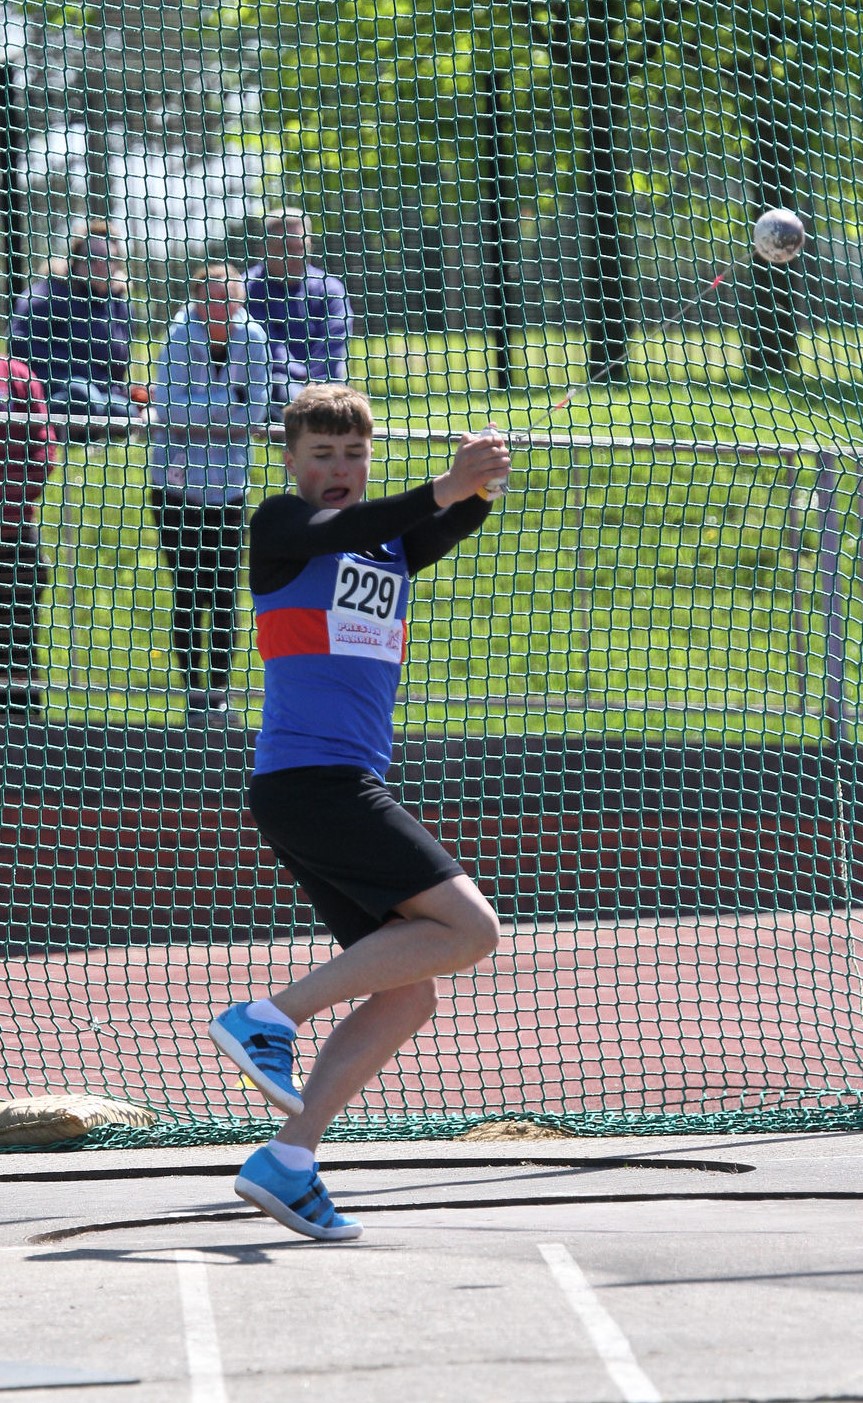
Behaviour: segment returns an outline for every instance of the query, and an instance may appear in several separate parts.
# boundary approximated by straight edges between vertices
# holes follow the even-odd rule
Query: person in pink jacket
[[[56,436],[49,422],[48,406],[42,384],[23,361],[0,355],[0,713],[28,713],[37,720],[44,707],[44,695],[36,675],[35,642],[37,607],[48,581],[47,566],[40,554],[34,511],[56,459]]]

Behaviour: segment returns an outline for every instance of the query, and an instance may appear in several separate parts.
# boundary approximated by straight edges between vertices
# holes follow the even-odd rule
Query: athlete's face
[[[297,493],[308,504],[318,509],[340,510],[357,503],[364,497],[369,477],[372,447],[371,440],[360,433],[334,434],[319,433],[303,430],[293,448],[285,451],[286,467],[295,480]]]

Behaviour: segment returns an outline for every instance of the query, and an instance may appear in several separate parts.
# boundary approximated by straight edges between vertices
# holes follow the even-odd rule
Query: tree
[[[144,210],[155,204],[159,221],[156,237],[170,248],[176,230],[188,231],[182,199],[176,195],[191,167],[196,189],[203,187],[209,135],[208,106],[221,110],[213,95],[221,92],[221,56],[203,22],[202,0],[180,0],[172,7],[149,0],[64,0],[46,4],[34,1],[27,7],[26,102],[28,136],[34,161],[27,191],[31,250],[41,243],[48,251],[59,251],[72,219],[82,214],[115,217],[128,236],[134,277],[140,277],[150,304],[156,291],[160,316],[185,290],[187,266],[172,270],[155,253],[148,233],[139,249],[135,243]],[[219,85],[208,74],[208,63],[218,69]],[[166,172],[175,173],[170,201]],[[225,65],[224,82],[231,85],[230,64]],[[169,272],[179,273],[171,295]]]
[[[737,91],[746,96],[742,106],[748,120],[751,160],[748,184],[750,226],[764,209],[779,206],[795,208],[812,219],[812,164],[819,165],[836,137],[831,115],[850,74],[860,74],[860,13],[847,8],[842,26],[832,23],[831,8],[806,3],[770,2],[748,7],[734,0],[720,8],[722,49],[728,56],[728,70]],[[798,265],[778,270],[756,260],[753,265],[752,299],[744,330],[748,364],[756,376],[784,375],[798,368],[797,322],[794,299],[800,288],[801,276]],[[849,43],[856,21],[858,43],[856,51]]]
[[[323,222],[329,248],[364,277],[364,308],[377,329],[400,328],[408,305],[427,327],[447,325],[449,292],[460,282],[467,316],[474,285],[479,284],[486,311],[502,295],[504,323],[516,318],[519,295],[518,207],[536,200],[538,183],[554,179],[548,139],[526,141],[536,116],[535,102],[549,109],[548,63],[534,68],[526,10],[503,4],[445,5],[438,0],[398,0],[384,8],[369,0],[276,0],[253,9],[221,6],[220,24],[240,31],[243,72],[264,75],[262,126],[281,138],[285,195],[301,196]],[[502,203],[510,234],[502,242],[494,226]],[[530,73],[528,89],[515,78]]]
[[[766,204],[791,203],[813,209],[816,185],[839,180],[858,132],[843,127],[852,92],[860,91],[860,12],[796,0],[493,0],[457,5],[441,0],[182,0],[172,9],[148,0],[59,0],[48,6],[33,2],[28,112],[34,123],[79,121],[86,134],[87,197],[92,210],[108,202],[109,159],[133,135],[151,151],[171,149],[199,168],[217,148],[261,152],[271,201],[300,197],[323,224],[327,250],[362,283],[366,330],[484,328],[496,342],[499,374],[508,380],[511,346],[528,322],[545,317],[563,242],[575,245],[567,287],[559,276],[562,315],[584,315],[591,379],[624,378],[632,325],[686,302],[689,289]],[[743,313],[752,371],[786,371],[794,361],[794,273],[757,269]]]
[[[111,80],[108,59],[106,8],[104,0],[84,9],[83,37],[84,49],[81,90],[85,137],[86,198],[85,202],[87,218],[108,218],[110,203],[108,172],[109,85]]]
[[[854,101],[859,103],[861,70],[861,16],[858,6],[833,7],[796,0],[715,0],[710,4],[681,5],[679,24],[670,31],[645,74],[645,100],[675,105],[683,127],[685,174],[694,181],[704,181],[706,169],[712,168],[715,197],[709,200],[719,225],[743,225],[742,241],[747,249],[752,225],[763,209],[783,205],[797,209],[811,224],[821,185],[840,180],[843,164],[849,172],[855,155],[847,118]],[[757,377],[785,376],[797,368],[798,337],[795,303],[801,277],[799,267],[771,268],[755,260],[740,305],[744,345],[749,371]],[[738,182],[742,194],[735,212],[732,189]],[[736,280],[743,281],[741,260]]]
[[[649,63],[653,51],[662,41],[668,21],[666,9],[673,12],[679,7],[645,2],[633,19],[627,0],[552,0],[548,6],[532,5],[532,26],[535,40],[548,46],[557,110],[570,115],[576,135],[570,157],[573,169],[581,168],[581,186],[586,216],[588,249],[583,287],[589,377],[594,380],[627,378],[626,356],[633,303],[634,273],[630,249],[632,234],[631,168],[628,132],[628,94],[633,77]]]

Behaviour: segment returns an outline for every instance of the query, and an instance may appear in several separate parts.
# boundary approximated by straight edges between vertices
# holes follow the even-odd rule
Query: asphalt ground
[[[0,1156],[0,1396],[49,1403],[278,1403],[297,1398],[332,1403],[693,1403],[863,1399],[863,1134],[842,1134],[328,1145],[322,1171],[339,1207],[362,1217],[367,1232],[359,1243],[309,1244],[236,1199],[231,1180],[248,1148],[11,1155]]]

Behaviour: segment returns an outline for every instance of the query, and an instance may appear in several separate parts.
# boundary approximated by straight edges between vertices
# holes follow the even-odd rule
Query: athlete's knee
[[[500,927],[496,914],[484,898],[480,897],[472,905],[462,927],[470,962],[475,963],[494,953],[500,940]]]
[[[417,982],[407,987],[406,991],[410,997],[417,1016],[424,1022],[431,1018],[436,1011],[438,1000],[437,981],[433,978],[428,978]]]
[[[453,968],[466,969],[494,952],[500,939],[500,930],[497,918],[491,906],[464,873],[399,906],[400,915],[409,920],[429,920],[440,926],[447,940],[447,972]],[[452,959],[457,960],[455,967],[448,962]]]

